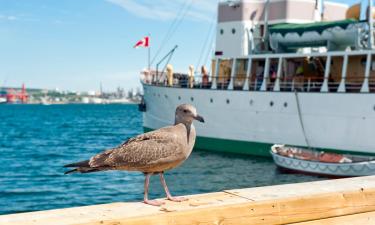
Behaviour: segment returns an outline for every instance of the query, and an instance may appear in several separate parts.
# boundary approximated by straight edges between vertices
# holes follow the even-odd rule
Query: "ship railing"
[[[362,93],[371,92],[375,92],[375,51],[352,51],[344,52],[337,52],[306,54],[282,54],[256,55],[245,58],[236,58],[226,59],[218,58],[213,61],[212,72],[205,75],[197,74],[190,78],[187,74],[178,73],[174,73],[172,80],[168,80],[167,74],[154,71],[148,72],[146,77],[144,73],[143,83],[152,85],[181,88],[198,88],[228,90],[275,91],[328,92],[358,92]],[[301,62],[307,60],[315,65],[314,75],[306,73],[298,74],[297,71],[288,73],[286,67],[289,62]]]
[[[174,74],[173,80],[172,84],[168,84],[167,78],[163,77],[156,79],[147,81],[143,80],[144,83],[149,85],[158,86],[178,88],[211,89],[224,90],[239,90],[258,91],[291,92],[297,91],[298,92],[321,92],[324,84],[324,78],[320,77],[305,77],[281,78],[278,82],[277,86],[277,79],[267,78],[266,81],[266,88],[262,90],[263,82],[264,82],[263,78],[259,79],[252,77],[247,80],[242,78],[235,78],[232,80],[228,78],[207,76],[196,76],[189,78],[187,74]],[[327,90],[322,92],[341,92],[358,93],[362,91],[364,78],[346,78],[344,81],[345,86],[341,86],[342,81],[328,80],[327,85]],[[374,81],[368,82],[369,92],[375,92],[375,79]],[[213,81],[217,81],[215,83],[216,88],[213,88]]]

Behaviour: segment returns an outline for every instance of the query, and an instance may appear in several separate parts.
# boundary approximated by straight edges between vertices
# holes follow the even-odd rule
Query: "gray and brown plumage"
[[[148,200],[148,194],[149,180],[151,175],[160,174],[160,179],[166,193],[168,199],[174,201],[182,201],[186,199],[180,198],[172,197],[169,191],[164,178],[164,171],[172,169],[182,164],[189,156],[194,146],[196,135],[195,128],[193,124],[194,119],[204,123],[203,117],[199,116],[195,108],[192,105],[184,104],[176,107],[175,118],[175,125],[166,127],[131,138],[119,146],[112,149],[107,150],[92,157],[88,160],[76,163],[66,165],[63,167],[76,167],[75,169],[65,172],[65,174],[76,172],[86,173],[110,170],[118,170],[139,171],[145,173],[144,199],[144,203],[157,206],[164,203]]]

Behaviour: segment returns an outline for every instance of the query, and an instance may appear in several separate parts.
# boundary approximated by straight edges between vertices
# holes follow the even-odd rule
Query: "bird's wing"
[[[182,131],[181,128],[172,127],[168,127],[140,135],[130,139],[118,147],[110,150],[105,151],[91,158],[89,163],[91,167],[104,167],[117,168],[122,167],[135,168],[141,168],[150,166],[154,164],[173,162],[173,160],[181,160],[184,146],[183,139],[177,133]]]

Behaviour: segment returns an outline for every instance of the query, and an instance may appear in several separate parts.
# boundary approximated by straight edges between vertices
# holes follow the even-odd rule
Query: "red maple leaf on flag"
[[[145,47],[145,48],[149,47],[149,37],[147,36],[137,42],[134,47],[134,48]]]

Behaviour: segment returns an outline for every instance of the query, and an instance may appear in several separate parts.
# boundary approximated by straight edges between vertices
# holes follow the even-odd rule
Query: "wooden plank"
[[[304,183],[298,183],[281,185],[260,187],[252,188],[228,190],[224,191],[229,193],[249,199],[256,201],[260,201],[267,200],[283,198],[313,195],[335,192],[343,192],[353,190],[357,190],[371,188],[375,188],[375,176],[369,176],[365,177],[361,177],[341,179],[333,179],[329,180],[312,182]]]
[[[298,197],[283,199],[244,203],[214,207],[191,210],[178,211],[164,214],[155,215],[147,217],[130,218],[122,221],[117,220],[103,221],[100,223],[89,223],[96,225],[103,224],[108,225],[117,224],[138,225],[142,224],[146,225],[176,224],[182,225],[197,224],[256,224],[265,224],[269,225],[276,224],[285,224],[319,219],[364,212],[375,211],[375,188],[367,191],[360,191],[341,193],[333,193],[329,194],[304,197]]]
[[[369,212],[367,213],[363,213],[344,216],[330,218],[318,220],[309,221],[305,222],[289,224],[292,225],[342,225],[374,225],[375,223],[375,212]]]
[[[283,185],[234,190],[222,192],[189,196],[190,200],[186,202],[178,203],[168,201],[164,207],[155,207],[139,203],[118,203],[35,212],[0,216],[0,225],[91,225],[114,225],[127,224],[131,225],[142,224],[249,224],[277,224],[294,223],[341,216],[375,211],[375,176],[371,177],[365,177]]]
[[[118,221],[125,221],[129,218],[136,217],[145,217],[178,211],[187,209],[206,208],[220,205],[244,203],[248,201],[246,199],[222,192],[218,192],[216,193],[202,194],[191,196],[187,196],[189,201],[178,203],[165,200],[166,204],[161,207],[156,207],[137,202],[131,203],[115,203],[89,206],[60,209],[35,212],[15,214],[0,216],[0,225],[69,225],[92,224],[104,224],[100,221],[114,221],[115,224]]]

